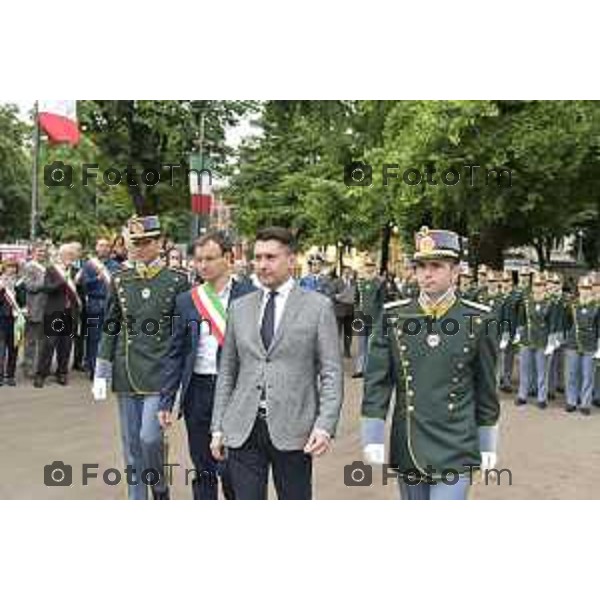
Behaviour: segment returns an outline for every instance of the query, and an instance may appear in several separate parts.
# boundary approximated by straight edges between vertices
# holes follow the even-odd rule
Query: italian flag
[[[199,155],[190,155],[190,165],[189,178],[191,201],[191,209],[193,213],[206,215],[210,214],[213,203],[212,180],[212,174],[204,161],[204,164]]]
[[[77,145],[80,138],[80,134],[76,114],[76,100],[54,100],[52,101],[39,101],[38,114],[39,124],[41,128],[48,136],[50,140],[55,143],[67,143],[73,145]]]

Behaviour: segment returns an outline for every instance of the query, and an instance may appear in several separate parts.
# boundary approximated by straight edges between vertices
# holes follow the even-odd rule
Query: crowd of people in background
[[[84,256],[81,243],[71,242],[56,246],[45,241],[32,244],[29,260],[24,263],[11,259],[0,262],[0,385],[16,386],[16,372],[20,351],[24,376],[36,387],[43,387],[52,373],[59,384],[68,385],[70,370],[81,371],[93,376],[101,328],[109,294],[111,277],[116,273],[135,264],[135,249],[121,234],[111,240],[103,236],[96,241],[94,252]],[[560,275],[523,268],[519,271],[495,271],[481,265],[476,272],[464,265],[459,278],[458,293],[471,300],[492,306],[503,323],[509,323],[501,333],[498,384],[502,391],[516,394],[516,403],[524,406],[532,396],[542,409],[560,393],[565,393],[565,410],[590,414],[591,405],[600,406],[599,369],[595,368],[593,356],[597,353],[600,297],[600,274],[587,273],[576,282],[566,282]],[[346,359],[353,359],[353,378],[362,378],[373,323],[383,303],[418,295],[418,290],[413,273],[409,271],[401,278],[392,273],[380,272],[374,260],[366,259],[359,272],[342,263],[340,274],[326,262],[321,254],[308,256],[308,272],[298,274],[299,287],[325,295],[333,302],[341,348]],[[192,260],[183,249],[166,239],[161,239],[161,261],[167,267],[181,271],[192,285],[201,280]],[[234,260],[232,272],[236,280],[259,286],[250,260]],[[73,326],[72,335],[52,334],[48,320],[58,311],[70,315]]]

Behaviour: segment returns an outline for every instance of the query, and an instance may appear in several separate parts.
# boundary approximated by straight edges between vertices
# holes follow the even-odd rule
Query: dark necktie
[[[278,292],[274,291],[270,291],[268,300],[264,312],[261,327],[261,337],[265,350],[268,350],[274,337],[275,327],[275,298]]]

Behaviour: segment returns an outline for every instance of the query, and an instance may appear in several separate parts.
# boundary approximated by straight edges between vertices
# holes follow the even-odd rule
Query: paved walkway
[[[88,380],[76,372],[67,388],[51,383],[41,390],[21,381],[17,388],[0,387],[0,499],[124,499],[126,494],[124,474],[121,485],[105,485],[101,476],[105,469],[116,468],[123,472],[119,434],[114,401],[92,404]],[[593,412],[591,417],[566,414],[557,400],[544,412],[534,406],[514,407],[511,398],[504,397],[502,402],[500,466],[512,470],[512,485],[508,485],[508,478],[502,480],[500,486],[476,484],[470,496],[477,499],[600,499],[600,411]],[[347,487],[344,483],[344,466],[361,458],[359,439],[359,421],[361,381],[346,379],[346,400],[333,452],[315,462],[315,497],[322,499],[396,499],[396,488],[392,481],[383,487],[379,470],[373,469],[373,485],[366,487]],[[170,432],[170,462],[180,463],[183,467],[173,470],[173,497],[177,500],[191,498],[191,490],[185,486],[185,468],[192,468],[188,460],[183,422],[178,422]],[[43,466],[57,460],[73,465],[73,485],[69,487],[45,487]],[[99,463],[100,478],[83,487],[81,481],[82,463]]]

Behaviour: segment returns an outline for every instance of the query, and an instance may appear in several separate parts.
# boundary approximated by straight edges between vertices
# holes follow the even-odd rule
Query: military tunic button
[[[408,360],[404,360],[403,362],[402,360],[402,364],[404,367],[408,367],[409,365],[410,364]]]
[[[459,382],[459,378],[457,377],[455,377],[452,379],[453,383],[457,383]]]
[[[448,406],[449,411],[452,411],[454,409],[454,405],[453,403],[449,403]]]
[[[411,382],[413,379],[412,375],[407,375],[406,377],[406,381],[409,382]]]
[[[407,350],[407,346],[406,345],[402,345],[401,348],[402,351],[406,351]]]
[[[478,316],[475,320],[475,322],[478,326],[479,325],[482,323],[482,319],[479,317]]]
[[[464,353],[468,353],[470,351],[469,347],[465,346],[464,349]]]
[[[413,412],[414,410],[414,405],[408,405],[407,409],[408,409],[409,412]]]
[[[457,366],[458,369],[460,370],[464,368],[464,364],[462,363],[458,363]]]
[[[456,393],[452,393],[454,392],[450,393],[450,397],[452,398],[456,398]]]
[[[414,397],[414,390],[410,389],[407,393],[409,397]]]

